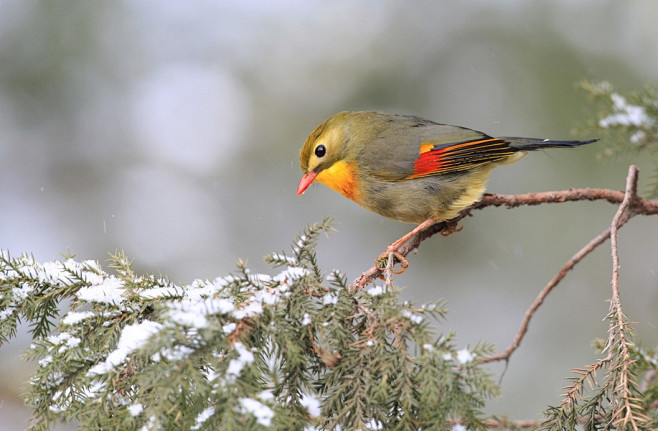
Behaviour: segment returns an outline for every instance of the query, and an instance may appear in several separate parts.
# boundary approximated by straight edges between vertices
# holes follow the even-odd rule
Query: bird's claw
[[[445,226],[440,232],[441,235],[445,237],[449,236],[454,233],[459,232],[463,230],[463,224],[462,226],[458,226],[458,221],[445,221]]]
[[[386,268],[389,264],[391,267],[390,272],[396,274],[401,274],[405,272],[409,265],[408,261],[399,251],[395,250],[389,248],[384,252],[376,259],[375,263],[378,268]],[[393,258],[397,259],[401,266],[401,270],[393,270],[392,267],[395,263],[388,260]],[[386,264],[382,263],[386,260]]]

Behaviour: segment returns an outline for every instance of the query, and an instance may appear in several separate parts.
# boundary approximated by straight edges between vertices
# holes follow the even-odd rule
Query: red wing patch
[[[414,165],[414,172],[406,178],[410,179],[468,170],[489,163],[505,159],[517,152],[501,139],[493,138],[477,140],[469,141],[438,147],[431,143],[421,143],[418,158]]]

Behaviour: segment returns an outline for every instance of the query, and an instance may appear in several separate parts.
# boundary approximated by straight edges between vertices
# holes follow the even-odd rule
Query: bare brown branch
[[[632,363],[629,347],[632,343],[629,338],[627,332],[628,324],[622,310],[619,289],[619,275],[620,267],[618,245],[618,233],[619,225],[625,213],[629,211],[633,200],[636,196],[638,174],[636,166],[630,166],[624,198],[611,222],[610,231],[612,263],[612,297],[610,303],[608,338],[606,347],[608,354],[606,359],[610,360],[615,356],[615,350],[620,357],[618,369],[616,374],[617,380],[614,390],[616,395],[613,401],[613,420],[616,425],[621,424],[625,426],[630,425],[635,431],[648,420],[642,413],[636,412],[639,408],[639,400],[633,396],[631,388],[633,378],[628,368]]]
[[[572,268],[595,249],[609,238],[610,234],[610,227],[594,238],[567,261],[553,278],[547,283],[527,310],[524,316],[519,330],[510,346],[504,350],[493,355],[483,358],[483,363],[502,360],[508,360],[511,355],[519,346],[527,331],[530,321],[547,296],[560,282]]]
[[[628,211],[636,197],[637,183],[637,170],[636,166],[631,166],[628,173],[626,193],[621,194],[621,203],[620,208],[613,219],[612,225],[594,238],[566,262],[555,275],[540,292],[524,315],[519,331],[508,348],[494,355],[489,356],[483,359],[484,363],[501,360],[508,360],[511,355],[519,346],[528,328],[530,321],[547,296],[560,282],[573,267],[611,236],[612,226],[615,226],[615,232],[633,216]],[[560,196],[550,193],[547,199],[556,199],[551,202],[562,202],[564,197],[575,198],[584,196],[583,190],[595,191],[595,195],[610,202],[617,202],[620,197],[620,192],[601,189],[581,189],[568,191],[567,195]],[[527,194],[527,201],[538,202],[537,194]],[[518,206],[517,201],[512,201],[511,206]]]
[[[449,222],[455,223],[464,218],[471,215],[472,211],[486,208],[491,206],[496,207],[504,206],[508,208],[514,208],[525,205],[536,205],[550,203],[558,203],[574,201],[588,201],[603,200],[615,204],[620,204],[624,198],[624,192],[606,189],[583,188],[558,191],[512,195],[486,194],[480,201],[464,211],[456,218]],[[404,257],[419,247],[421,242],[444,230],[449,223],[440,222],[433,225],[411,238],[409,242],[398,250],[400,255]],[[653,215],[658,214],[658,200],[649,200],[634,196],[629,205],[633,215]],[[383,269],[374,265],[359,277],[349,286],[353,289],[359,290],[369,284],[383,273]]]

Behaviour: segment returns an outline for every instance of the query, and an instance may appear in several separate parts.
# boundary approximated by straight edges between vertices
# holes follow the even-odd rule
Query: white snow
[[[51,335],[46,340],[51,343],[55,346],[58,346],[57,351],[58,353],[62,353],[72,347],[74,347],[80,344],[81,340],[80,338],[72,336],[71,334],[64,332],[59,334]]]
[[[211,406],[207,408],[202,411],[197,415],[195,425],[191,427],[191,430],[197,430],[214,414],[215,410],[215,408]]]
[[[133,417],[137,416],[142,412],[144,407],[143,406],[141,403],[138,403],[128,406],[128,410]]]
[[[383,425],[381,422],[374,419],[371,419],[366,425],[366,429],[371,430],[381,430],[383,429]]]
[[[283,261],[292,266],[296,266],[298,263],[297,264],[297,259],[294,257],[287,256],[283,254],[276,253],[272,253],[272,258],[276,260]]]
[[[229,363],[226,373],[229,378],[234,378],[239,377],[245,365],[251,364],[254,360],[254,356],[252,352],[240,342],[236,342],[233,347],[238,353],[238,358],[232,359]]]
[[[307,411],[311,417],[320,417],[321,413],[320,401],[316,398],[306,394],[303,394],[300,403]]]
[[[423,319],[423,316],[419,314],[413,313],[405,309],[402,313],[403,316],[407,318],[413,323],[418,324],[422,323]]]
[[[143,289],[138,292],[139,296],[148,299],[165,298],[175,296],[183,296],[183,290],[180,286],[171,286],[154,287],[146,289]]]
[[[273,401],[275,398],[273,393],[269,390],[264,390],[259,393],[258,394],[258,398],[264,401]]]
[[[114,276],[109,276],[108,278],[103,279],[101,283],[79,289],[77,293],[78,298],[88,302],[96,302],[114,305],[118,305],[126,299],[122,296],[125,290],[123,280],[120,279]]]
[[[49,355],[47,355],[37,362],[40,367],[45,367],[51,363],[53,362],[53,356]]]
[[[62,396],[63,395],[67,396],[70,392],[70,387],[63,392],[61,390],[56,392],[52,397],[52,401],[49,406],[49,410],[55,413],[60,413],[66,411],[68,407],[68,403],[65,401],[63,402],[59,401]]]
[[[232,314],[236,319],[240,320],[246,317],[250,317],[254,315],[262,313],[263,309],[262,304],[260,301],[254,299],[250,301],[244,306],[234,311]]]
[[[264,426],[269,427],[274,416],[273,410],[259,401],[253,398],[240,398],[239,400],[242,408],[244,412],[252,414],[256,419],[259,424]]]
[[[228,322],[222,326],[222,332],[227,335],[231,333],[237,328],[237,324],[234,322]]]
[[[144,322],[129,325],[124,328],[117,344],[116,349],[109,354],[106,360],[97,364],[89,370],[88,375],[94,375],[103,374],[111,371],[113,367],[119,365],[125,361],[128,355],[142,347],[152,335],[156,333],[161,329],[162,325],[156,322],[145,320]]]
[[[273,277],[273,280],[278,282],[290,284],[289,282],[291,281],[297,280],[309,274],[310,272],[309,270],[304,268],[298,267],[290,267]]]
[[[599,125],[604,128],[616,126],[633,126],[650,128],[653,124],[653,120],[648,116],[644,107],[635,105],[629,104],[624,97],[616,93],[612,93],[610,97],[613,103],[613,113],[604,118],[599,121]]]
[[[21,302],[19,301],[23,300],[28,297],[30,293],[34,291],[34,287],[31,285],[27,283],[22,283],[22,287],[16,288],[13,289],[13,295],[16,302]]]
[[[93,399],[98,399],[101,392],[106,387],[107,383],[100,380],[94,379],[88,387],[85,388],[83,392],[85,397],[88,399],[92,398]]]
[[[631,143],[636,144],[640,143],[646,139],[646,134],[644,131],[640,130],[640,131],[635,132],[629,139]]]
[[[94,316],[94,313],[90,311],[79,312],[71,311],[62,319],[62,323],[66,325],[74,325],[86,319]]]
[[[194,349],[187,346],[177,345],[172,348],[164,348],[160,350],[162,351],[155,353],[152,357],[153,362],[159,362],[161,359],[163,357],[169,361],[176,361],[184,359],[194,352]]]
[[[226,314],[234,310],[235,306],[232,300],[224,298],[216,298],[202,299],[200,298],[194,301],[187,299],[180,302],[172,302],[168,304],[170,308],[169,315],[172,321],[180,325],[197,328],[204,328],[208,326],[208,321],[206,316],[217,314]]]
[[[14,310],[12,307],[8,307],[7,309],[0,311],[0,320],[4,320],[12,314]]]
[[[292,247],[292,250],[297,253],[297,252],[301,251],[301,249],[306,242],[307,240],[307,236],[303,234],[302,234]]]
[[[78,262],[72,259],[68,259],[63,262],[57,261],[51,262],[47,262],[40,266],[36,263],[31,264],[36,269],[40,282],[48,282],[54,284],[66,285],[71,283],[72,274],[77,275],[85,281],[91,284],[101,284],[106,274],[101,270],[96,262],[91,260],[87,260],[82,262]]]
[[[42,265],[42,271],[38,271],[37,273],[40,281],[43,282],[59,283],[67,278],[70,274],[65,271],[65,268],[62,262],[56,261],[51,262],[47,262]]]
[[[328,293],[324,295],[323,300],[323,304],[337,304],[338,300],[338,296],[331,293]]]
[[[464,348],[464,349],[458,351],[457,354],[457,361],[461,364],[465,364],[472,361],[475,357],[468,349]]]
[[[205,281],[200,279],[195,280],[181,289],[184,293],[184,299],[186,300],[195,301],[201,298],[208,298],[212,297],[222,290],[226,284],[228,284],[228,279],[233,277],[223,277],[225,278],[218,277],[212,282]]]
[[[387,291],[386,290],[385,286],[374,285],[366,290],[366,293],[373,297],[378,296],[383,294]]]

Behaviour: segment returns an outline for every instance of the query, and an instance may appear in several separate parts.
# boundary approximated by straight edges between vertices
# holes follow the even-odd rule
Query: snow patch
[[[106,360],[99,363],[90,369],[88,375],[97,375],[104,374],[112,370],[115,366],[119,365],[125,361],[128,355],[142,347],[147,342],[149,338],[160,330],[162,326],[160,323],[147,320],[142,322],[126,326],[123,330],[120,337],[115,350],[110,352]]]
[[[239,400],[243,411],[246,413],[251,413],[256,419],[259,424],[264,426],[269,427],[274,416],[274,411],[270,408],[259,401],[253,398],[240,398]]]

